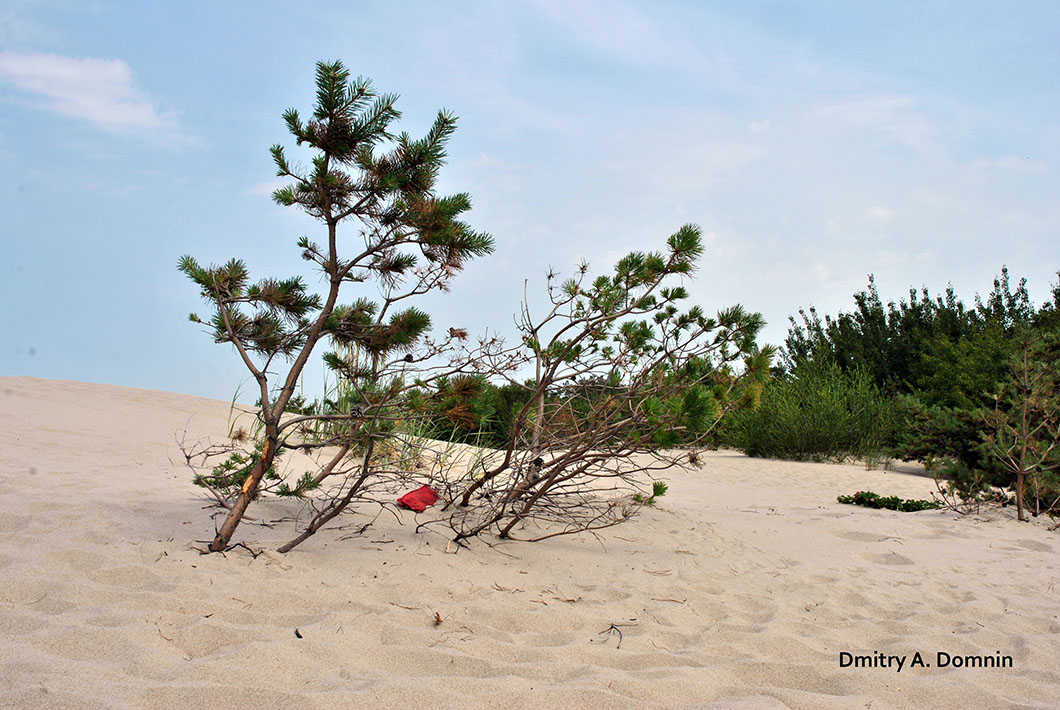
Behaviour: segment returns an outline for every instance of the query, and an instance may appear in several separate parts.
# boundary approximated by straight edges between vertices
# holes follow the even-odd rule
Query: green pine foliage
[[[264,442],[260,440],[254,444],[252,451],[248,452],[234,450],[220,463],[214,466],[210,472],[197,474],[193,478],[193,484],[214,491],[223,496],[227,497],[238,493],[240,489],[262,455]],[[279,456],[276,456],[264,475],[264,480],[268,482],[267,486],[278,482],[280,478],[275,469],[275,465],[279,463]],[[254,496],[258,495],[259,490],[255,490]]]
[[[986,420],[991,429],[986,438],[986,448],[996,459],[1004,471],[1013,477],[1019,518],[1024,519],[1025,506],[1036,516],[1044,512],[1060,512],[1060,333],[1043,336],[1028,329],[1021,332],[1015,339],[1017,350],[1009,362],[1010,376],[1003,381],[995,396],[995,407]]]
[[[890,453],[896,458],[909,461],[932,462],[937,459],[960,464],[952,471],[978,471],[983,480],[994,485],[1004,485],[1005,479],[995,459],[986,448],[982,434],[988,429],[987,418],[989,411],[983,407],[965,408],[926,404],[921,396],[904,394],[896,396],[894,403],[900,424],[890,444]]]
[[[222,486],[231,493],[230,513],[210,549],[223,550],[281,446],[308,447],[330,443],[362,448],[396,419],[385,411],[399,401],[385,363],[419,347],[431,327],[430,315],[405,299],[444,289],[469,260],[492,253],[495,244],[489,235],[472,229],[462,218],[472,207],[468,194],[438,195],[437,181],[457,119],[450,111],[440,111],[425,136],[419,139],[393,129],[400,116],[395,95],[377,93],[368,79],[353,77],[340,61],[317,63],[315,104],[307,117],[289,108],[282,118],[297,147],[309,153],[307,164],[289,158],[285,147],[277,143],[269,149],[278,175],[289,182],[271,196],[277,204],[303,210],[323,227],[319,242],[304,236],[297,240],[298,253],[318,272],[312,282],[323,284],[318,294],[300,276],[252,278],[245,260],[237,258],[207,267],[191,256],[182,256],[177,266],[198,288],[210,311],[207,316],[190,315],[192,321],[206,326],[215,342],[233,345],[258,387],[262,437],[256,459],[232,463],[233,470],[220,472],[227,477],[247,467],[248,491]],[[311,406],[294,399],[299,376],[322,340],[332,347],[324,361],[339,380],[337,400]],[[315,478],[302,476],[294,483],[276,487],[282,495],[304,495]],[[302,412],[293,428],[281,418],[295,411]]]
[[[547,280],[548,305],[537,320],[525,306],[517,323],[523,339],[511,356],[523,362],[535,375],[525,385],[527,396],[511,419],[503,455],[496,465],[468,484],[459,498],[453,524],[459,540],[493,529],[504,538],[529,520],[549,531],[534,539],[601,528],[626,520],[633,510],[590,492],[606,484],[635,495],[642,485],[637,476],[687,460],[672,447],[703,445],[726,413],[745,402],[743,395],[767,377],[775,349],[755,343],[764,319],[735,305],[709,316],[701,307],[687,304],[688,292],[682,284],[703,252],[700,227],[686,224],[667,239],[664,249],[648,252],[634,251],[619,259],[611,271],[593,277],[585,263],[567,280],[550,273]],[[487,494],[494,503],[484,509],[461,511]],[[530,464],[539,459],[540,471]]]
[[[795,460],[842,461],[850,458],[861,459],[879,455],[893,436],[897,422],[891,401],[882,393],[864,370],[846,372],[833,363],[819,364],[806,360],[790,374],[774,378],[764,386],[758,406],[735,411],[727,421],[723,442],[752,456]]]
[[[233,259],[220,266],[203,267],[192,256],[182,256],[177,267],[201,288],[201,295],[215,309],[207,321],[192,313],[191,321],[210,324],[216,343],[230,342],[266,361],[308,353],[322,336],[344,349],[357,346],[377,359],[410,349],[431,327],[430,315],[414,306],[392,311],[363,296],[348,304],[338,303],[339,287],[374,280],[389,294],[423,263],[439,268],[427,287],[439,287],[468,260],[491,253],[495,244],[489,235],[472,230],[459,217],[471,208],[469,195],[436,196],[433,189],[444,158],[446,142],[455,130],[456,117],[442,110],[424,139],[412,139],[407,133],[391,134],[390,125],[399,115],[394,94],[378,95],[366,78],[352,78],[340,61],[317,65],[317,103],[309,120],[304,121],[294,108],[284,113],[284,119],[297,144],[315,150],[310,169],[302,169],[288,161],[284,146],[274,145],[270,150],[279,175],[293,182],[275,191],[272,198],[280,205],[297,207],[320,220],[328,229],[328,244],[317,244],[304,237],[297,242],[304,259],[317,265],[331,283],[327,296],[311,293],[302,278],[264,278],[252,283],[244,260]],[[367,227],[360,232],[366,244],[355,244],[350,258],[339,253],[337,225],[352,219]],[[350,361],[335,353],[328,360],[329,367],[349,374]],[[293,395],[286,394],[281,412]]]
[[[653,481],[652,486],[652,492],[650,496],[645,496],[639,492],[633,496],[634,502],[649,506],[655,506],[657,498],[664,496],[668,490],[668,484],[662,481]]]

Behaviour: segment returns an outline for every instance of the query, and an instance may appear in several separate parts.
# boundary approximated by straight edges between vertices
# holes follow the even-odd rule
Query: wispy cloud
[[[271,196],[278,189],[290,184],[291,180],[287,178],[276,177],[269,180],[261,182],[249,187],[244,190],[245,194],[260,196]]]
[[[56,35],[54,31],[24,16],[23,13],[13,7],[0,8],[0,44],[7,46],[15,46],[27,43],[44,42],[44,43],[56,41]]]
[[[555,0],[531,0],[531,5],[538,14],[581,45],[600,54],[636,67],[666,71],[668,76],[681,76],[696,82],[694,89],[708,88],[768,102],[812,87],[827,88],[838,83],[850,87],[861,86],[861,72],[834,65],[829,67],[807,42],[785,38],[724,13],[706,8],[707,3],[675,3],[663,5],[627,0],[582,0],[572,3]],[[769,127],[758,122],[759,129]]]
[[[913,148],[921,149],[929,146],[934,135],[933,127],[912,96],[878,95],[870,95],[853,98],[828,101],[821,104],[811,113],[812,117],[826,122],[837,127],[844,127],[863,132],[873,132],[886,135]]]
[[[9,84],[35,97],[42,109],[88,122],[101,129],[117,133],[160,134],[170,138],[180,136],[175,113],[160,110],[152,98],[136,86],[134,75],[129,65],[120,59],[75,58],[52,54],[3,51],[0,55],[0,83]]]
[[[874,206],[868,210],[866,216],[871,219],[876,221],[885,222],[892,220],[894,216],[894,212],[886,206]]]
[[[572,34],[580,42],[635,64],[684,67],[701,63],[701,51],[682,37],[678,37],[628,2],[589,0],[573,4],[551,0],[535,0],[532,5],[543,15]]]

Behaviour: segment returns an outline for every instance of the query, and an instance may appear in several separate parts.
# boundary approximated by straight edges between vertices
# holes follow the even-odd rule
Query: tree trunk
[[[1016,491],[1018,518],[1019,521],[1025,521],[1026,519],[1024,513],[1024,494],[1025,474],[1022,469],[1017,472],[1017,480]]]
[[[225,551],[231,538],[242,519],[251,499],[265,473],[271,465],[276,451],[276,436],[267,436],[265,446],[257,463],[242,485],[240,493],[224,522],[209,547],[210,552],[221,552]]]

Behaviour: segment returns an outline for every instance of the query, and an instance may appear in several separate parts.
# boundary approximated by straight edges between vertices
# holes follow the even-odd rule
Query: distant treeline
[[[1060,491],[1055,466],[1060,465],[1057,376],[1060,371],[1060,284],[1053,286],[1050,300],[1037,307],[1030,299],[1024,278],[1013,289],[1007,269],[1002,269],[989,294],[967,306],[949,286],[941,296],[932,296],[927,289],[910,291],[907,299],[883,304],[871,276],[867,289],[854,294],[855,309],[822,318],[812,307],[793,319],[779,362],[757,405],[732,414],[722,433],[723,442],[755,456],[808,460],[887,459],[920,460],[944,472],[965,495],[988,486],[1014,486],[1020,465],[1030,477],[1028,507],[1034,512],[1056,507]]]

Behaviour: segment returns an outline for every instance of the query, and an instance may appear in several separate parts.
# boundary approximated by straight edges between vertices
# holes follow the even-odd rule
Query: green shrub
[[[808,362],[800,365],[792,374],[769,381],[764,388],[758,407],[734,412],[727,424],[724,443],[739,449],[750,456],[796,460],[835,461],[876,456],[886,451],[895,434],[896,419],[892,402],[879,391],[865,371],[844,372],[835,364],[823,365]]]
[[[858,505],[876,509],[887,509],[905,512],[914,512],[922,510],[936,509],[940,506],[935,502],[919,499],[902,499],[896,496],[882,497],[872,491],[859,491],[854,494],[847,496],[841,495],[837,497],[838,503]]]
[[[989,429],[987,422],[988,409],[963,409],[926,404],[921,397],[914,395],[900,395],[896,402],[897,415],[901,421],[892,452],[895,458],[909,461],[916,460],[926,462],[938,459],[946,459],[959,463],[963,470],[980,471],[995,485],[1003,485],[1007,482],[995,476],[1001,471],[984,446],[983,441]]]

